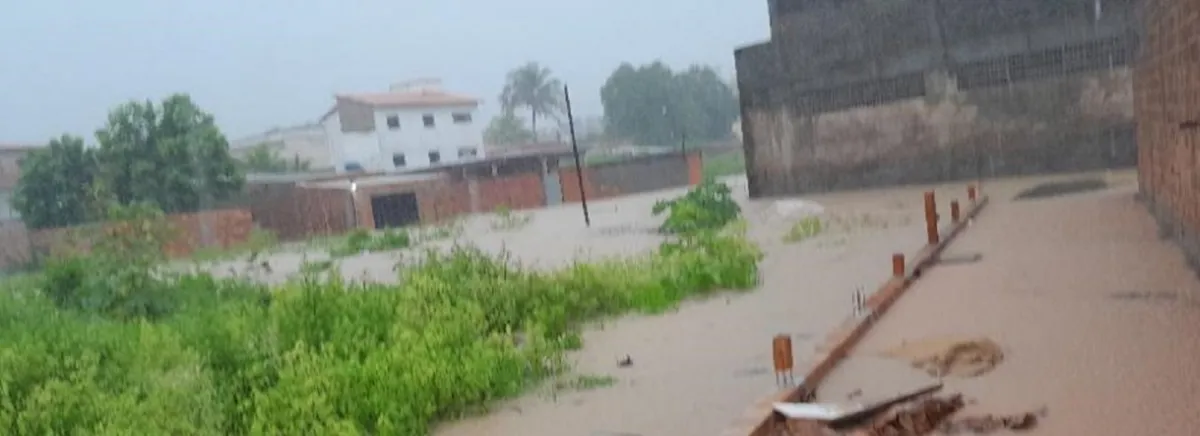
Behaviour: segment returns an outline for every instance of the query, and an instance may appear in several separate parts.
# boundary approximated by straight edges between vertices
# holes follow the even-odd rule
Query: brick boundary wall
[[[247,241],[254,226],[251,211],[244,209],[223,209],[168,215],[167,219],[173,228],[176,237],[162,247],[165,254],[170,257],[181,257],[189,255],[201,247],[218,247],[227,248]],[[90,247],[87,237],[77,233],[86,226],[34,230],[28,234],[32,253],[43,255],[54,255],[72,252],[87,251]],[[207,233],[203,228],[209,225]]]
[[[589,201],[616,197],[698,184],[703,174],[703,151],[689,151],[681,165],[679,154],[654,155],[609,163],[583,167],[584,189]],[[580,202],[579,187],[579,179],[573,165],[560,167],[558,174],[563,195],[563,203],[573,203]]]
[[[786,421],[784,417],[775,412],[773,404],[777,402],[797,402],[811,400],[822,382],[849,354],[858,343],[903,293],[909,289],[922,273],[935,265],[940,254],[970,223],[988,204],[988,197],[982,196],[976,201],[968,200],[968,207],[957,220],[952,218],[946,227],[930,229],[938,235],[937,242],[923,246],[906,267],[902,259],[898,265],[893,257],[893,277],[878,288],[866,301],[866,316],[853,315],[833,330],[817,348],[817,353],[803,370],[799,384],[762,399],[747,409],[738,423],[724,431],[723,436],[774,436],[782,434],[780,428]],[[803,422],[791,429],[793,435],[822,436],[821,425],[814,422]],[[973,184],[968,190],[968,198],[975,197]],[[794,433],[802,428],[803,433]]]
[[[1142,42],[1141,56],[1135,64],[1134,79],[1135,112],[1138,124],[1138,160],[1139,196],[1159,225],[1161,237],[1173,239],[1180,245],[1190,267],[1200,273],[1200,172],[1196,169],[1200,160],[1200,2],[1193,0],[1145,0],[1142,12],[1143,26],[1146,36]]]

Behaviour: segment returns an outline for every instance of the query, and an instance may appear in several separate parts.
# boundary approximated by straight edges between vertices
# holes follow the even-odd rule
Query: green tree
[[[679,143],[685,137],[701,141],[726,140],[731,134],[729,127],[740,114],[734,90],[711,67],[693,66],[682,72],[675,72],[660,61],[637,67],[627,63],[621,65],[612,73],[601,89],[601,96],[606,122],[606,133],[644,145],[671,145]]]
[[[226,139],[216,126],[211,115],[198,108],[187,95],[177,94],[165,99],[157,106],[150,102],[128,102],[110,111],[107,126],[98,131],[100,176],[118,204],[151,203],[167,213],[194,211],[206,203],[224,199],[241,189],[244,179],[229,151]]]
[[[23,221],[29,228],[46,228],[70,226],[86,222],[93,218],[92,213],[97,208],[94,185],[98,169],[95,150],[85,147],[82,138],[64,135],[51,141],[48,147],[32,151],[22,160],[20,176],[13,196],[13,206],[21,215]]]
[[[526,128],[523,120],[511,112],[506,112],[494,117],[485,129],[483,135],[485,143],[495,145],[515,145],[533,142],[535,136],[533,132]]]
[[[500,97],[501,108],[507,113],[511,113],[520,107],[529,110],[532,136],[533,142],[537,141],[537,123],[539,117],[556,119],[561,112],[563,106],[562,93],[563,86],[560,81],[552,77],[551,71],[535,62],[531,62],[509,72]]]
[[[308,160],[300,160],[298,156],[291,160],[284,158],[278,150],[266,143],[262,143],[254,146],[248,152],[239,162],[242,169],[246,172],[275,173],[283,173],[309,171],[311,164]]]

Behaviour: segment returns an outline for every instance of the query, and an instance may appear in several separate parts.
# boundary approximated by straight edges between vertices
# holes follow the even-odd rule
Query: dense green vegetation
[[[738,219],[741,213],[740,206],[734,201],[729,187],[710,178],[706,178],[682,197],[671,200],[660,201],[655,204],[652,211],[655,215],[666,214],[666,218],[660,228],[665,234],[688,235],[709,232],[720,229]]]
[[[247,281],[215,279],[205,274],[170,275],[155,267],[164,235],[161,212],[123,207],[108,216],[116,222],[100,233],[91,253],[57,260],[29,279],[7,281],[0,297],[0,431],[4,434],[171,435],[282,434],[347,435],[426,435],[431,424],[479,410],[495,400],[516,395],[564,370],[563,352],[581,345],[578,330],[584,321],[631,311],[655,312],[668,309],[689,296],[725,289],[747,289],[756,285],[759,251],[734,229],[717,230],[716,220],[707,219],[703,225],[683,225],[684,215],[703,205],[724,204],[728,192],[709,182],[661,211],[678,224],[659,250],[633,258],[575,265],[552,273],[524,269],[506,258],[463,246],[447,252],[429,252],[401,271],[403,285],[348,283],[339,277],[310,274],[273,289]]]
[[[117,106],[109,113],[106,124],[96,132],[97,147],[86,147],[82,138],[65,135],[26,155],[20,166],[20,176],[13,197],[13,205],[27,226],[34,228],[66,227],[103,220],[110,203],[129,205],[148,203],[168,213],[193,212],[237,195],[243,187],[244,176],[229,152],[227,140],[215,123],[213,116],[199,108],[186,94],[174,94],[159,103],[132,101]]]

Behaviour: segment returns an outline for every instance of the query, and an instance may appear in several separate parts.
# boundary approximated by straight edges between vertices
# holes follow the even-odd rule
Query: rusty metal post
[[[925,216],[927,231],[927,238],[928,244],[933,245],[939,243],[938,225],[937,223],[938,219],[936,207],[935,193],[932,191],[927,191],[924,195]]]
[[[905,257],[904,254],[898,253],[892,255],[892,272],[894,278],[901,278],[905,277],[906,273]]]
[[[957,200],[952,200],[950,204],[951,214],[951,218],[953,223],[958,223],[960,220],[960,209],[959,204]]]
[[[794,366],[792,342],[790,335],[780,334],[774,337],[773,342],[773,351],[774,367],[777,383],[779,386],[790,386],[794,381],[794,375],[793,370]]]
[[[967,188],[968,199],[972,202],[975,202],[977,199],[977,189],[975,184],[969,184]]]

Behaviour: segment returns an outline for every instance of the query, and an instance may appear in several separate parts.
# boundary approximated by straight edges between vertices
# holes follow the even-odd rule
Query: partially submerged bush
[[[447,253],[431,251],[403,272],[403,285],[348,284],[336,275],[320,279],[310,275],[267,293],[263,286],[202,276],[172,278],[173,310],[150,322],[131,323],[78,310],[64,311],[25,292],[0,292],[0,418],[0,432],[8,434],[242,434],[425,435],[432,423],[473,412],[493,401],[518,394],[564,369],[563,353],[580,345],[579,329],[584,321],[634,310],[656,312],[672,307],[685,298],[722,289],[748,289],[757,283],[758,250],[735,230],[701,232],[670,240],[657,251],[634,258],[579,264],[553,272],[534,271],[471,247],[455,247]],[[80,283],[86,267],[63,267],[51,282]]]
[[[785,242],[794,243],[803,241],[813,237],[819,234],[823,231],[824,225],[821,219],[815,216],[809,216],[798,221],[793,224],[783,238]]]
[[[732,197],[730,187],[711,178],[706,178],[682,197],[660,201],[654,205],[652,212],[656,216],[665,212],[667,216],[660,229],[665,233],[680,235],[694,234],[700,232],[717,230],[736,220],[740,215],[740,208]]]
[[[362,253],[395,250],[407,248],[412,245],[412,239],[406,229],[387,229],[381,232],[375,233],[363,228],[356,228],[346,235],[342,243],[331,248],[330,255],[337,257],[349,256]]]
[[[523,227],[529,223],[532,217],[528,214],[516,213],[507,206],[498,206],[495,212],[495,218],[492,223],[493,230],[514,230]]]

